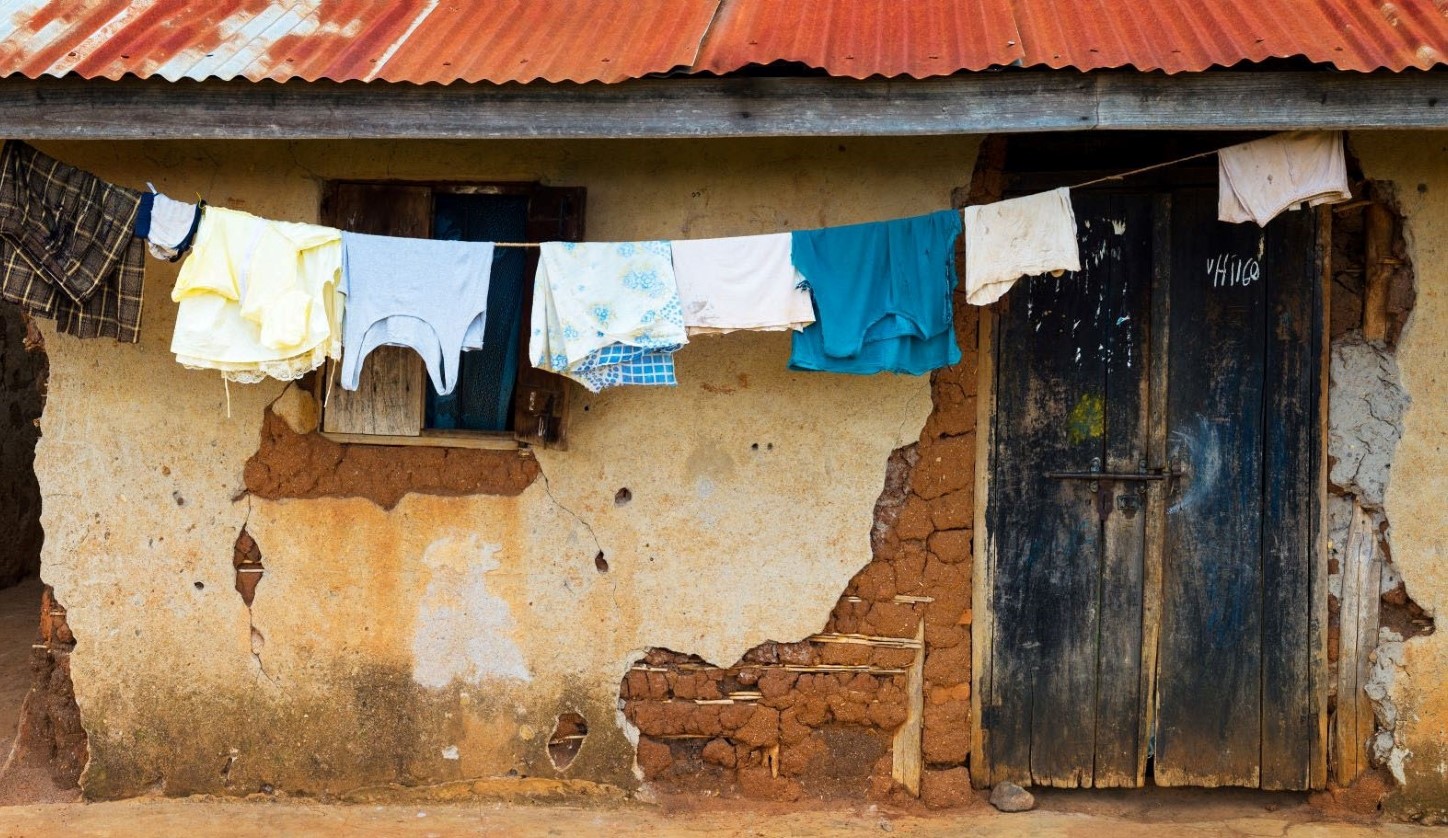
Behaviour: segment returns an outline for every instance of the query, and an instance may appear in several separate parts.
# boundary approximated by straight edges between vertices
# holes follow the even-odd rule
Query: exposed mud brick
[[[778,644],[778,654],[779,662],[786,665],[805,666],[813,665],[816,661],[814,647],[808,642],[803,641],[795,643]]]
[[[775,664],[779,662],[777,644],[770,642],[766,642],[746,652],[743,657],[744,662],[760,664]]]
[[[750,686],[756,685],[761,676],[761,670],[751,667],[746,667],[739,670],[735,676],[737,680],[741,685]]]
[[[810,768],[824,761],[828,755],[828,748],[819,736],[811,736],[795,744],[781,747],[779,758],[779,772],[781,776],[796,777],[807,772]]]
[[[737,777],[741,794],[751,799],[768,800],[783,802],[791,802],[799,800],[803,795],[803,789],[797,781],[786,777],[774,777],[768,768],[760,767],[751,767],[739,770]]]
[[[959,564],[972,562],[972,532],[968,530],[944,530],[931,535],[928,542],[928,551],[940,561],[947,564]]]
[[[926,702],[931,705],[939,705],[954,702],[965,702],[969,700],[971,693],[971,684],[967,681],[962,683],[950,686],[931,685],[926,691]]]
[[[888,601],[896,595],[895,570],[890,564],[879,562],[871,562],[854,577],[847,591],[865,600],[874,601]]]
[[[942,437],[957,437],[976,429],[976,400],[955,382],[937,378],[931,392],[936,407],[925,422],[924,438],[936,441]]]
[[[960,615],[971,606],[971,569],[969,564],[947,564],[933,558],[927,565],[925,576],[926,582],[925,588],[934,600],[926,606],[925,616],[927,625],[959,625]]]
[[[928,650],[952,648],[968,641],[969,635],[965,628],[959,625],[942,625],[938,623],[927,623],[925,635],[925,642]]]
[[[921,780],[920,797],[926,806],[934,809],[963,807],[977,804],[978,800],[972,787],[968,770],[963,767],[944,770],[927,770],[922,773]]]
[[[847,694],[843,693],[835,693],[826,698],[832,717],[839,722],[853,724],[863,724],[868,723],[868,701],[854,700]]]
[[[925,569],[930,557],[922,542],[910,542],[902,547],[894,562],[896,593],[908,595],[919,595],[923,592]]]
[[[975,443],[973,433],[939,440],[930,446],[928,452],[923,452],[911,478],[911,486],[914,493],[925,500],[929,500],[970,487],[973,481],[973,470],[969,464],[973,462]]]
[[[717,700],[724,697],[721,688],[721,683],[723,676],[722,672],[712,671],[705,673],[695,673],[693,684],[695,698],[703,700]]]
[[[695,687],[695,676],[691,673],[669,673],[670,690],[675,698],[683,700],[691,700],[697,698]]]
[[[866,633],[879,636],[909,638],[915,635],[920,618],[916,611],[915,606],[909,603],[877,602],[870,607],[865,623]]]
[[[753,710],[747,722],[733,732],[732,738],[739,742],[755,747],[777,744],[779,737],[779,712],[769,707],[757,706]]]
[[[896,697],[892,696],[890,700],[873,701],[867,706],[866,715],[868,723],[883,730],[892,731],[905,723],[907,716],[907,709],[903,696]]]
[[[856,666],[869,664],[872,658],[873,648],[864,644],[822,643],[818,645],[818,659],[822,664]]]
[[[684,732],[693,735],[716,736],[724,734],[724,728],[720,721],[721,715],[721,705],[694,705],[689,712],[689,723],[687,728]]]
[[[894,528],[909,493],[909,475],[918,460],[918,446],[911,444],[895,450],[890,455],[886,464],[884,485],[875,505],[873,525],[870,532],[872,548],[878,547]]]
[[[412,492],[450,496],[481,494],[515,496],[531,485],[541,472],[535,459],[518,451],[339,444],[316,433],[298,434],[281,418],[268,410],[264,418],[259,449],[245,464],[244,479],[248,492],[267,499],[335,497],[364,497],[389,510],[405,495]]]
[[[868,673],[858,672],[860,673],[840,673],[843,686],[848,693],[861,700],[870,700],[879,693],[881,683],[878,678]]]
[[[961,644],[949,648],[928,650],[924,665],[924,679],[932,685],[951,686],[967,682],[970,676],[971,652],[969,645]]]
[[[648,697],[654,700],[665,700],[669,698],[671,693],[669,686],[668,674],[661,672],[647,672],[648,688]]]
[[[766,699],[774,699],[782,697],[789,693],[794,687],[797,680],[796,673],[780,669],[773,669],[765,672],[759,679],[757,688]]]
[[[901,510],[895,526],[895,534],[902,540],[917,540],[927,538],[935,530],[930,502],[912,495],[905,503]]]
[[[656,779],[666,773],[673,763],[672,755],[668,745],[645,736],[641,736],[638,743],[637,754],[637,763],[647,779]]]
[[[648,673],[637,670],[630,670],[625,676],[622,694],[623,699],[638,700],[647,699],[649,695]]]
[[[763,756],[761,751],[743,744],[735,744],[736,767],[743,769],[747,767],[758,766],[763,764]]]
[[[943,495],[930,501],[931,516],[935,531],[942,531],[973,528],[975,511],[973,491],[968,488]]]
[[[868,613],[870,603],[866,601],[852,601],[848,599],[841,599],[836,605],[826,626],[826,630],[841,633],[861,633],[864,622],[864,618]]]
[[[922,738],[922,752],[926,763],[948,765],[964,764],[970,749],[969,701],[958,701],[940,704],[926,704],[923,714],[924,731]]]
[[[873,650],[871,665],[883,669],[905,669],[912,665],[916,654],[914,649],[881,647]]]
[[[655,648],[648,651],[645,655],[643,662],[648,666],[659,667],[669,666],[691,662],[691,656],[679,653],[666,649]]]
[[[830,705],[824,697],[818,696],[806,696],[800,700],[791,708],[800,723],[812,727],[817,727],[827,722],[830,717]]]
[[[703,762],[727,768],[734,768],[736,764],[735,748],[724,739],[713,739],[708,742],[701,751],[700,757]]]
[[[735,731],[747,723],[752,716],[756,708],[751,704],[720,705],[719,715],[721,727],[727,732]]]
[[[799,707],[792,707],[781,712],[780,717],[780,733],[779,738],[781,743],[787,745],[796,744],[811,735],[813,728],[799,720]],[[805,699],[801,701],[807,701],[813,699]]]

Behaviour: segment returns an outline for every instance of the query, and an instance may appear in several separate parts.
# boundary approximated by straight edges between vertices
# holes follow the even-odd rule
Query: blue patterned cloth
[[[569,376],[593,392],[619,385],[676,385],[673,355],[687,340],[669,241],[610,243],[543,243],[535,282],[529,355],[535,367]]]

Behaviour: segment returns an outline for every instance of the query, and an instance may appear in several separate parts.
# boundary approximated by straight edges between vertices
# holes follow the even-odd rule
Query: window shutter
[[[370,353],[363,366],[358,391],[346,391],[338,384],[336,364],[329,365],[328,374],[333,377],[322,389],[326,399],[323,426],[325,432],[405,436],[419,436],[422,429],[427,388],[425,368],[420,357],[408,348],[382,346]],[[330,188],[322,203],[323,223],[352,232],[430,238],[432,197],[429,187],[363,184],[339,184]]]
[[[530,250],[523,300],[524,320],[520,335],[519,367],[514,405],[514,436],[521,442],[541,447],[566,449],[566,427],[569,397],[574,386],[566,377],[532,367],[528,348],[531,335],[532,277],[536,274],[538,258],[537,250]],[[528,212],[528,237],[530,241],[582,241],[584,226],[585,189],[580,187],[539,187],[531,197]]]

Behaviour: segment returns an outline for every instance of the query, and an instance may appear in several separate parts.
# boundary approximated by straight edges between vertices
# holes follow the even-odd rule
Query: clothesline
[[[1197,153],[1111,175],[1103,176],[1067,187],[1072,190],[1077,190],[1109,182],[1121,180],[1125,178],[1168,167],[1217,154],[1221,149],[1213,149]],[[538,248],[541,244],[537,242],[495,242],[494,247],[531,248]]]

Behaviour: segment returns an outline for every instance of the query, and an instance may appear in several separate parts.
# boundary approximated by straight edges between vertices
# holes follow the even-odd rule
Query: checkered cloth
[[[25,308],[33,315],[54,319],[60,331],[82,338],[113,337],[122,342],[137,342],[141,318],[145,242],[132,234],[141,199],[141,193],[106,183],[90,174],[54,160],[22,142],[7,141],[0,155],[0,297]]]
[[[594,393],[608,387],[626,385],[677,386],[674,355],[683,345],[672,345],[654,349],[649,349],[616,343],[594,351],[566,373]]]

